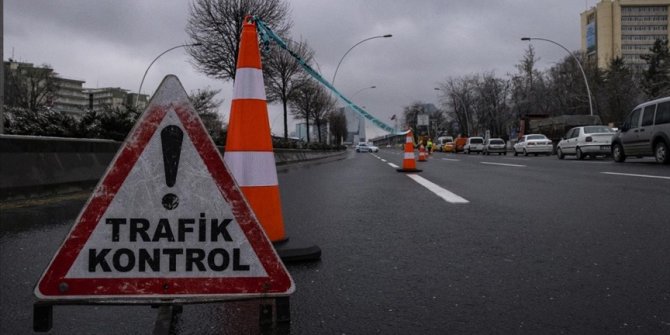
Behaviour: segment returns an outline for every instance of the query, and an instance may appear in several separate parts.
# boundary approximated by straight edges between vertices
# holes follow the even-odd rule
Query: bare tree
[[[259,17],[277,33],[281,36],[285,36],[292,24],[289,18],[289,5],[281,0],[195,0],[191,5],[186,30],[192,44],[201,44],[187,48],[188,51],[193,58],[197,69],[209,76],[225,80],[234,80],[242,28],[244,20],[247,15],[254,15]]]
[[[318,140],[322,143],[321,129],[328,111],[331,111],[336,101],[328,94],[323,86],[311,79],[307,79],[305,83],[301,84],[290,104],[291,108],[291,112],[296,118],[305,120],[307,128],[307,142],[310,142],[309,129],[310,118],[314,122],[317,128]]]
[[[346,138],[347,134],[347,122],[345,114],[343,109],[335,110],[331,111],[328,115],[328,121],[330,125],[330,131],[332,135],[335,139],[335,143],[340,144]]]
[[[34,112],[50,106],[55,102],[55,94],[58,89],[56,78],[57,76],[50,66],[46,65],[39,67],[35,67],[31,64],[10,61],[4,65],[5,67],[5,105],[12,107],[16,107],[26,109]]]
[[[288,105],[289,101],[296,93],[302,84],[306,83],[305,76],[305,72],[303,72],[300,64],[294,56],[285,50],[275,45],[269,51],[264,59],[264,65],[266,69],[266,81],[267,97],[269,102],[280,101],[283,107],[284,125],[284,138],[288,139]],[[298,56],[307,63],[310,63],[314,54],[305,41],[295,42],[288,40],[287,44],[292,53]]]
[[[440,103],[449,116],[454,120],[458,126],[457,132],[462,135],[470,136],[470,131],[474,129],[473,125],[475,112],[474,93],[474,81],[472,77],[449,78],[440,84]]]
[[[508,104],[510,91],[510,81],[495,77],[494,73],[486,73],[480,77],[476,77],[475,87],[477,112],[476,120],[478,125],[475,129],[484,130],[489,130],[493,137],[507,137],[507,129],[513,118]]]
[[[546,94],[546,83],[543,74],[535,68],[536,64],[539,60],[536,56],[533,46],[529,45],[523,58],[516,66],[519,74],[512,76],[512,107],[515,111],[515,114],[520,117],[530,114],[537,114],[541,113],[548,114],[546,99],[544,98]]]
[[[190,93],[189,99],[195,110],[201,119],[210,136],[211,136],[215,143],[221,144],[222,136],[222,132],[225,124],[220,120],[219,113],[219,108],[223,101],[215,98],[215,96],[221,91],[208,88],[204,89],[199,89]]]

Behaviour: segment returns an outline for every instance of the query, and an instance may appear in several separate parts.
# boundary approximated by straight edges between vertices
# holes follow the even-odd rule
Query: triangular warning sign
[[[221,156],[189,102],[185,91],[178,79],[170,75],[165,78],[145,111],[133,129],[83,209],[70,232],[47,268],[35,289],[36,296],[41,299],[72,300],[116,300],[150,302],[167,299],[178,300],[222,300],[246,297],[287,295],[295,291],[293,282],[224,163]]]

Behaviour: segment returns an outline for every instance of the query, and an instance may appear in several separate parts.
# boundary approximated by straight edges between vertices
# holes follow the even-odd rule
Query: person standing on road
[[[426,144],[428,155],[431,155],[432,153],[433,144],[431,139],[429,138],[427,142],[427,146]]]

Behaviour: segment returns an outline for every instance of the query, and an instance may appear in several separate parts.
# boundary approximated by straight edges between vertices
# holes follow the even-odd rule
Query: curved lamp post
[[[164,51],[155,58],[149,65],[145,71],[145,72],[142,78],[138,91],[138,95],[136,99],[136,103],[135,105],[136,107],[139,99],[139,95],[141,94],[141,89],[143,85],[143,83],[148,72],[151,67],[160,57],[169,52],[175,49],[185,47],[198,46],[203,45],[200,43],[196,43],[192,44],[184,44],[175,46],[168,49]]]
[[[350,48],[342,57],[338,63],[332,79],[331,84],[334,86],[336,75],[340,66],[340,65],[349,52],[357,46],[365,42],[373,39],[382,38],[388,38],[392,37],[392,34],[385,34],[387,35],[382,35],[370,37],[362,40],[357,43]]]
[[[352,98],[357,95],[363,91],[370,89],[374,89],[377,87],[374,85],[372,86],[363,88],[359,90],[352,95],[350,99],[354,99]]]
[[[590,115],[593,116],[592,100],[590,88],[587,79],[585,72],[580,62],[573,53],[569,51],[566,47],[554,41],[548,39],[535,37],[522,37],[521,40],[524,41],[539,40],[549,42],[554,44],[560,47],[566,51],[569,55],[573,57],[579,68],[583,76],[584,81],[586,86],[589,102]]]

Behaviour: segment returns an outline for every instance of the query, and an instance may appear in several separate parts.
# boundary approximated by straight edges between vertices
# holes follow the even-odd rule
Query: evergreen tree
[[[617,57],[611,60],[605,72],[604,77],[603,90],[605,98],[605,107],[600,115],[604,123],[612,123],[616,124],[622,121],[625,116],[640,100],[641,92],[638,83],[636,82],[634,73],[626,65],[624,61],[621,57]]]
[[[643,72],[642,85],[644,92],[649,99],[653,99],[670,95],[670,54],[668,50],[668,39],[657,39],[650,50],[651,54],[641,56],[647,63],[647,69]]]

